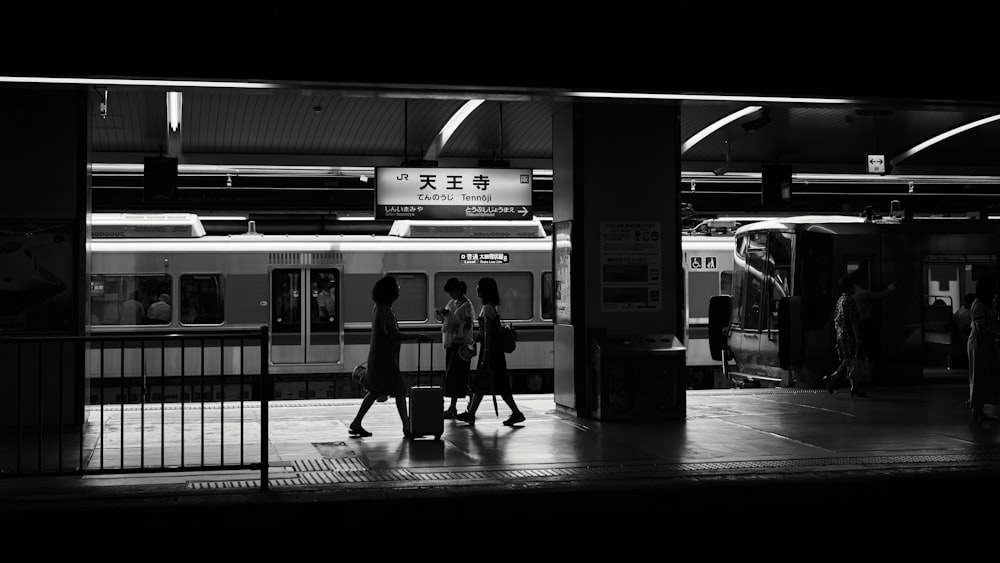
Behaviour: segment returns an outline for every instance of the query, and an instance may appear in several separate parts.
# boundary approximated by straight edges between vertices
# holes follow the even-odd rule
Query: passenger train
[[[731,292],[711,298],[709,336],[711,354],[738,384],[819,388],[836,366],[834,308],[840,293],[838,281],[845,273],[860,277],[871,291],[880,291],[895,283],[894,290],[877,300],[875,350],[867,351],[880,363],[879,385],[921,383],[932,370],[947,370],[951,339],[950,326],[952,315],[982,276],[997,276],[1000,227],[996,221],[968,218],[908,218],[894,215],[883,219],[845,216],[800,216],[757,222],[736,230]]]
[[[89,260],[90,292],[87,302],[90,334],[156,334],[166,329],[176,333],[269,327],[268,370],[275,375],[275,399],[335,398],[359,394],[349,376],[355,366],[366,359],[370,337],[371,289],[377,279],[387,273],[396,276],[402,291],[394,306],[403,332],[433,337],[434,346],[405,342],[401,350],[401,368],[412,383],[431,369],[440,377],[445,367],[439,324],[432,313],[450,299],[443,289],[445,280],[454,276],[467,283],[470,299],[479,307],[474,287],[481,276],[495,277],[502,292],[500,309],[505,320],[516,324],[519,339],[516,352],[508,357],[515,393],[551,392],[553,372],[553,316],[552,239],[539,221],[396,221],[387,235],[350,234],[296,235],[259,234],[251,221],[245,234],[207,235],[197,214],[92,214]],[[178,400],[182,395],[216,399],[235,396],[222,382],[210,381],[206,391],[202,380],[189,386],[178,380],[185,375],[259,370],[259,349],[241,353],[228,349],[220,352],[217,340],[212,351],[179,351],[174,347],[146,349],[129,343],[89,351],[90,400]],[[685,338],[694,387],[717,387],[722,369],[707,350],[708,303],[711,296],[729,291],[734,237],[684,237],[682,241],[687,278]],[[152,320],[147,311],[163,295],[169,300],[170,316],[166,323]],[[335,306],[321,311],[328,290]],[[129,309],[147,313],[128,316]]]

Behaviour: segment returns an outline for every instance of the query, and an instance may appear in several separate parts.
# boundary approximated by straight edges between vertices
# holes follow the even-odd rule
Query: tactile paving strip
[[[682,475],[701,472],[748,471],[789,468],[860,467],[870,469],[874,467],[898,468],[903,465],[974,464],[987,462],[1000,463],[1000,453],[978,454],[946,454],[842,457],[676,464],[636,463],[579,467],[422,472],[405,469],[370,469],[358,458],[295,460],[288,469],[295,476],[275,478],[269,481],[269,486],[292,486],[333,484],[395,482],[449,482],[470,480],[499,481],[531,480],[555,478],[598,478],[618,475],[648,473]],[[219,489],[249,487],[259,487],[259,480],[240,480],[236,481],[217,481],[189,482],[186,487],[194,489]]]

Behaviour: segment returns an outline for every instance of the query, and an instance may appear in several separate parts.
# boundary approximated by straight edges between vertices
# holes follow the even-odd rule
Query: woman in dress
[[[408,336],[400,332],[396,315],[392,306],[399,296],[399,289],[396,278],[392,276],[384,276],[377,281],[372,290],[373,307],[371,337],[367,365],[366,392],[358,411],[349,428],[349,434],[364,437],[373,434],[362,427],[362,420],[375,401],[381,396],[394,396],[405,437],[410,437],[407,403],[408,388],[402,376],[399,365],[401,341],[419,339],[419,336]]]
[[[488,276],[480,279],[477,285],[477,293],[483,305],[478,318],[479,335],[482,345],[478,358],[477,370],[490,369],[493,374],[493,393],[499,395],[511,411],[510,417],[503,421],[504,425],[511,426],[525,421],[525,417],[517,406],[512,394],[507,368],[505,355],[500,346],[501,321],[499,312],[500,296],[496,281]],[[457,415],[457,419],[470,424],[475,424],[475,415],[484,395],[473,391],[466,411]]]

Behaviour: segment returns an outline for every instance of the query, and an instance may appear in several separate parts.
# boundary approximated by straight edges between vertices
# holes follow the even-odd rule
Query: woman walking
[[[366,392],[358,411],[349,428],[349,434],[362,437],[373,435],[361,426],[365,415],[379,396],[394,396],[405,437],[410,437],[407,403],[408,388],[402,376],[399,366],[401,341],[419,339],[419,335],[411,337],[400,332],[396,315],[392,306],[399,296],[399,289],[396,278],[392,276],[384,276],[377,281],[372,290],[373,307],[371,337],[367,365],[367,379],[365,383]]]
[[[511,415],[502,424],[509,426],[525,421],[525,416],[516,405],[511,390],[505,355],[500,345],[501,320],[499,312],[500,296],[496,281],[488,276],[480,279],[477,285],[477,293],[483,305],[478,318],[479,330],[482,346],[478,359],[477,370],[491,370],[493,375],[493,393],[499,395],[511,411]],[[470,424],[475,424],[475,416],[484,395],[473,391],[466,411],[457,415],[457,419]]]

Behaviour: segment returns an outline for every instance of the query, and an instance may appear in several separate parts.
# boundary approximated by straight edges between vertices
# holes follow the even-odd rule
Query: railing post
[[[269,341],[269,335],[268,326],[264,325],[260,331],[260,355],[261,385],[262,389],[261,398],[261,438],[261,459],[260,488],[261,492],[269,491],[268,456],[269,451],[268,444],[269,431],[268,426],[268,405],[270,397],[273,396],[273,384],[268,367],[269,359],[268,349]]]

